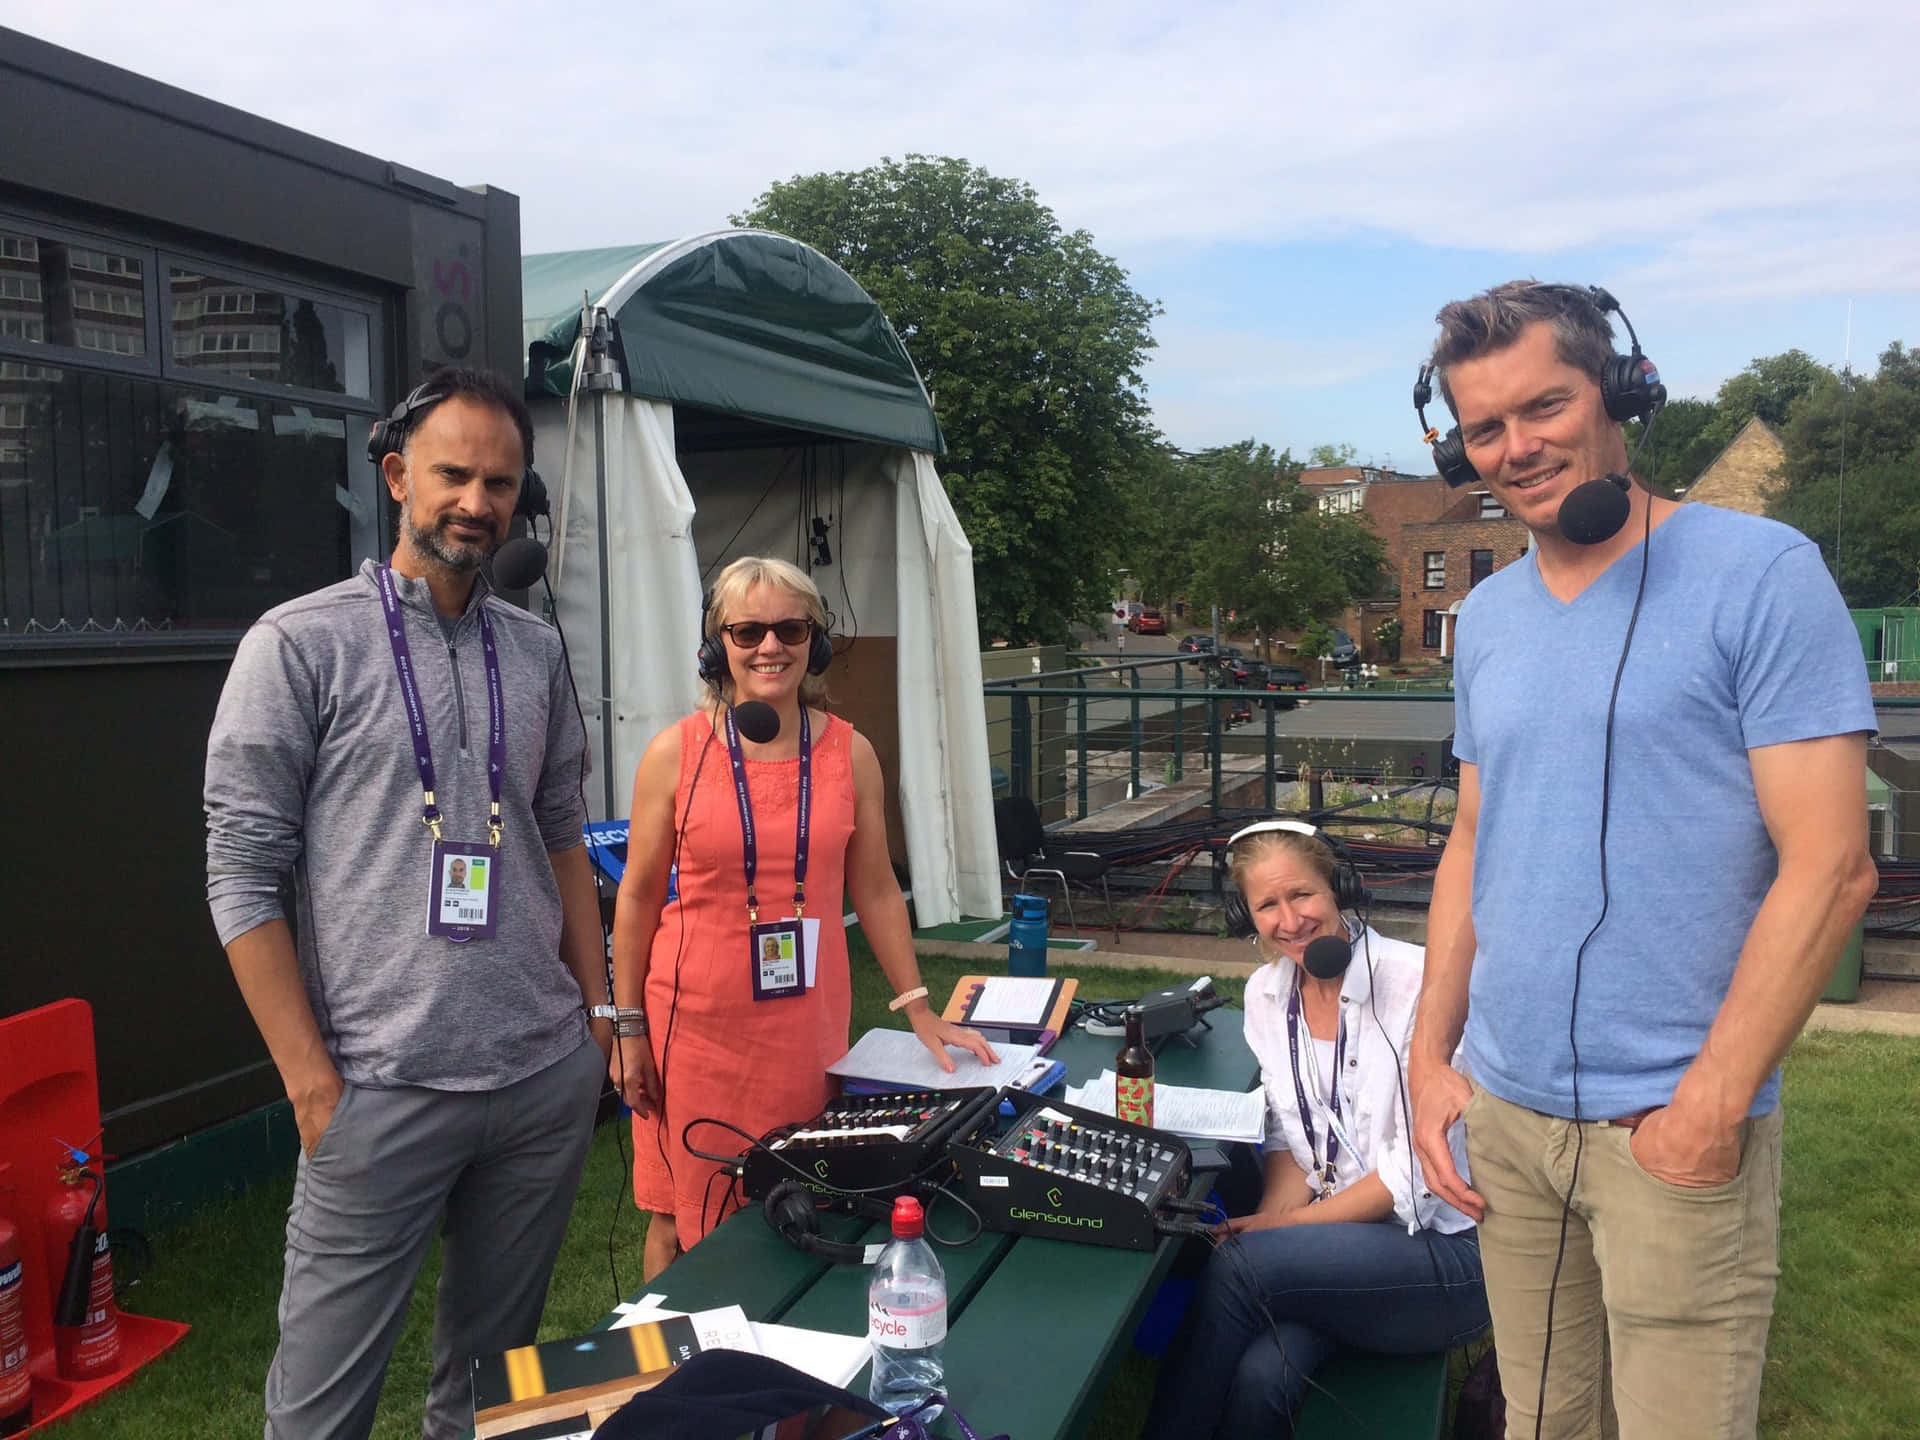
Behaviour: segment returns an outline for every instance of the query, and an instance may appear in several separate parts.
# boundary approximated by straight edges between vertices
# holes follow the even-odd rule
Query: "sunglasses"
[[[800,645],[810,639],[815,623],[810,619],[784,619],[770,625],[762,622],[737,622],[719,627],[738,648],[749,650],[757,648],[762,642],[770,629],[781,645],[792,647]]]

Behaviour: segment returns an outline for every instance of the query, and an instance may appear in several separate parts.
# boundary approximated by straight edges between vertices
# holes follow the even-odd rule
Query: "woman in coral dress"
[[[916,1035],[949,1070],[948,1044],[993,1059],[982,1035],[939,1019],[920,981],[903,897],[893,875],[886,843],[882,773],[871,744],[844,721],[817,708],[828,658],[824,602],[805,572],[777,559],[747,558],[731,563],[716,580],[704,620],[700,664],[709,704],[653,738],[635,773],[627,867],[619,892],[613,935],[616,1004],[645,1012],[622,1029],[645,1031],[618,1046],[610,1070],[634,1116],[636,1204],[651,1213],[643,1258],[649,1280],[722,1218],[730,1188],[715,1164],[690,1154],[681,1136],[696,1117],[725,1121],[751,1136],[817,1115],[835,1090],[825,1068],[849,1048],[850,983],[842,898],[850,898],[873,951]],[[751,700],[770,706],[780,721],[773,738],[758,742],[741,733],[732,709]],[[738,1132],[707,1124],[688,1137],[700,1150],[735,1154],[747,1143]],[[804,877],[800,863],[803,787],[806,793]],[[677,867],[677,899],[667,901],[669,871]]]

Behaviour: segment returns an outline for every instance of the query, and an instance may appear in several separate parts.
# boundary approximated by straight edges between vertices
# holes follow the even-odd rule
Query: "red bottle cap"
[[[914,1196],[904,1195],[895,1199],[891,1220],[892,1234],[897,1239],[919,1238],[924,1233],[924,1214],[920,1202]]]

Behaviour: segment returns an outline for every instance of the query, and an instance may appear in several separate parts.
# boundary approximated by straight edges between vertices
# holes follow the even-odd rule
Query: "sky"
[[[918,154],[951,155],[1029,183],[1066,229],[1084,229],[1162,309],[1145,380],[1156,425],[1185,450],[1254,438],[1301,454],[1318,443],[1349,444],[1368,462],[1429,471],[1409,397],[1441,303],[1517,276],[1601,284],[1616,294],[1674,395],[1707,397],[1754,358],[1792,348],[1866,372],[1891,340],[1920,346],[1920,6],[1909,0],[1779,0],[1572,10],[1531,1],[1462,0],[1450,7],[1379,3],[917,3],[493,3],[447,7],[355,0],[293,6],[164,0],[100,11],[41,0],[0,0],[1,24],[417,170],[516,192],[527,252],[658,240],[723,227],[776,180]]]

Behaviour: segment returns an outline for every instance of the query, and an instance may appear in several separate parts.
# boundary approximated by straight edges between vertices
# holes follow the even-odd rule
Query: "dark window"
[[[168,270],[169,322],[173,363],[176,373],[239,376],[255,382],[364,397],[370,394],[368,321],[365,313],[283,293],[258,283],[170,266]]]
[[[1425,589],[1445,589],[1445,552],[1424,552]]]
[[[20,229],[0,228],[0,340],[126,357],[147,355],[147,261],[144,255],[127,253],[104,244],[86,245]]]
[[[1474,549],[1470,556],[1470,588],[1477,585],[1489,577],[1494,570],[1493,553],[1490,549]]]
[[[335,493],[351,491],[348,436],[363,433],[364,419],[339,411],[168,383],[142,376],[0,359],[0,645],[52,635],[238,629],[283,600],[334,582],[351,573],[350,513]]]
[[[1507,514],[1505,508],[1489,493],[1481,492],[1479,496],[1480,507],[1479,514],[1480,519],[1491,519],[1504,518]]]
[[[1442,645],[1442,620],[1444,612],[1435,610],[1426,610],[1423,617],[1423,634],[1422,643],[1424,648],[1438,650]]]

